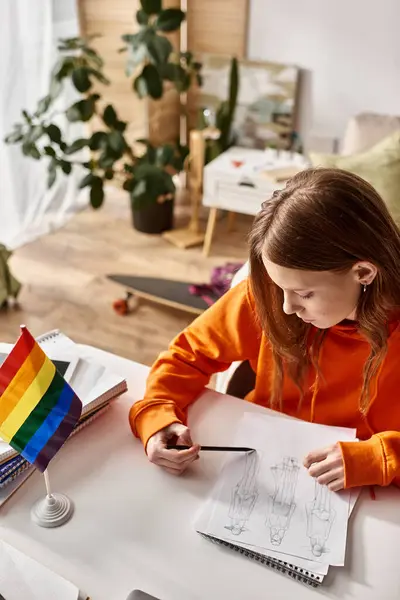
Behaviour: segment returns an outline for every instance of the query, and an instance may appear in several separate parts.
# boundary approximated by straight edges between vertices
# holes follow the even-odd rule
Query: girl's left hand
[[[332,491],[338,491],[344,488],[344,463],[342,453],[339,444],[337,443],[332,446],[311,452],[306,456],[303,462],[304,466],[308,469],[309,474],[316,479],[319,484],[326,485]]]

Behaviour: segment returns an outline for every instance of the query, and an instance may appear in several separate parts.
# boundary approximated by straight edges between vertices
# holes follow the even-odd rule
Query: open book
[[[86,599],[86,595],[82,596],[77,587],[65,579],[11,546],[0,540],[0,596],[8,600],[82,600]]]
[[[73,341],[59,331],[56,330],[38,337],[37,340],[43,350],[55,363],[57,367],[82,401],[83,407],[80,423],[87,422],[92,415],[100,413],[100,409],[108,405],[110,401],[127,390],[127,385],[125,379],[93,361],[80,358],[78,347]],[[16,451],[0,439],[0,465],[17,455]],[[0,364],[12,348],[12,344],[0,343]]]

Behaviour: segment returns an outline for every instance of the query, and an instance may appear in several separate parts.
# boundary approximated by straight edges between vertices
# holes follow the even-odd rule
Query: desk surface
[[[69,440],[52,462],[49,469],[53,489],[67,494],[75,503],[76,511],[71,521],[60,529],[48,530],[37,527],[30,519],[30,507],[46,493],[42,476],[36,472],[0,511],[0,537],[70,580],[96,600],[125,600],[129,591],[136,587],[158,596],[163,600],[258,600],[331,598],[345,600],[398,600],[400,596],[400,492],[396,489],[377,489],[375,502],[364,492],[355,509],[350,524],[346,568],[331,569],[324,585],[319,590],[312,590],[280,574],[203,540],[193,529],[193,520],[216,479],[224,456],[218,454],[205,456],[197,462],[192,472],[180,478],[175,478],[149,463],[139,442],[133,438],[128,423],[128,411],[131,404],[142,396],[148,369],[144,366],[81,345],[82,355],[90,356],[126,376],[130,391],[118,400],[97,422]],[[230,443],[237,423],[245,410],[260,411],[265,409],[208,391],[193,407],[190,417],[195,438],[205,443]]]

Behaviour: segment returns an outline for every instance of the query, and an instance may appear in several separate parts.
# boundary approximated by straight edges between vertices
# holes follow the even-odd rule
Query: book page
[[[339,566],[344,564],[348,520],[350,509],[350,491],[335,493],[317,483],[308,473],[302,463],[307,453],[333,444],[338,441],[350,441],[355,439],[355,430],[314,424],[268,416],[246,413],[240,424],[235,444],[255,448],[255,452],[229,457],[221,475],[221,481],[208,526],[208,533],[217,537],[270,551],[303,558],[314,562]]]

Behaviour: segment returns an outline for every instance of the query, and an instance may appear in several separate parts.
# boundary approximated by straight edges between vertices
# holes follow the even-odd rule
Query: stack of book
[[[69,383],[83,403],[81,418],[72,435],[78,432],[106,410],[112,401],[127,390],[127,385],[125,379],[111,372],[103,366],[79,357],[77,345],[70,339],[59,331],[55,330],[37,338],[38,342],[44,351],[54,362],[58,370]],[[0,440],[0,506],[19,488],[35,469],[9,445]],[[0,365],[4,361],[11,349],[11,344],[0,343]]]

